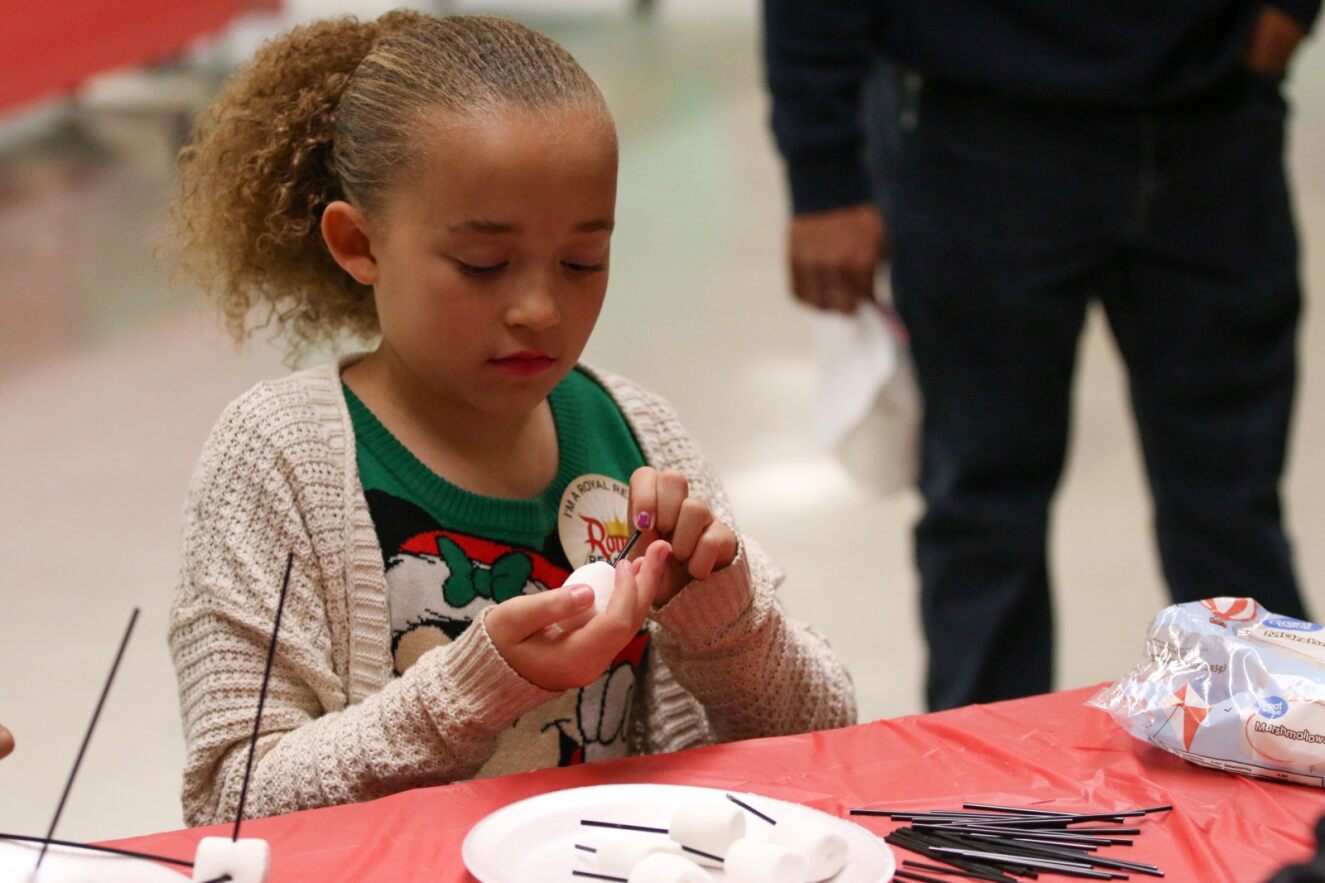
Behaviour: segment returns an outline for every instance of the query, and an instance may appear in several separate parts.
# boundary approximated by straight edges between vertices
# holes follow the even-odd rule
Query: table
[[[1103,712],[1082,705],[1097,688],[1093,687],[1025,699],[869,723],[839,730],[713,746],[670,755],[618,760],[412,791],[371,802],[246,822],[243,835],[267,838],[274,853],[270,883],[357,881],[473,881],[460,860],[460,845],[471,824],[508,803],[552,790],[597,784],[643,782],[688,784],[755,792],[844,816],[849,808],[871,805],[920,809],[947,808],[968,800],[1007,804],[1054,801],[1056,808],[1120,808],[1173,803],[1174,812],[1147,817],[1134,847],[1117,849],[1129,859],[1158,864],[1173,882],[1262,881],[1282,864],[1304,860],[1311,853],[1313,824],[1325,811],[1325,792],[1309,787],[1250,779],[1192,765],[1127,735]],[[230,834],[229,825],[135,838],[114,845],[190,859],[200,836]],[[884,834],[895,826],[888,819],[858,819],[866,827]],[[899,850],[899,859],[917,856]]]

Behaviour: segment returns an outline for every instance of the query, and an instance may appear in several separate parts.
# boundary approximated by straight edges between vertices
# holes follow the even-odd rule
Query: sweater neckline
[[[422,462],[390,431],[342,379],[340,383],[353,425],[363,442],[377,451],[388,468],[417,495],[417,501],[432,512],[445,512],[456,528],[477,532],[489,530],[494,523],[502,523],[534,540],[541,540],[548,527],[548,514],[557,512],[563,490],[572,480],[588,471],[588,444],[581,431],[584,424],[581,404],[564,379],[547,396],[554,423],[558,448],[558,467],[552,480],[539,494],[528,498],[493,497],[473,492],[453,483]]]

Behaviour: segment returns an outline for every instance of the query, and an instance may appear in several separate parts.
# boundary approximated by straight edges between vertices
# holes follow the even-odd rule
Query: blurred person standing
[[[1288,63],[1319,12],[1320,0],[1171,0],[999,0],[765,0],[765,48],[775,139],[787,163],[793,209],[788,246],[793,293],[812,307],[849,312],[871,295],[876,264],[890,255],[895,303],[907,325],[925,406],[920,487],[927,507],[915,530],[923,624],[930,653],[925,697],[933,710],[1042,692],[1052,687],[1052,612],[1047,561],[1048,517],[1067,448],[1076,347],[1090,301],[1100,300],[1125,364],[1154,506],[1155,528],[1166,582],[1176,602],[1223,595],[1253,596],[1273,612],[1305,618],[1279,496],[1296,381],[1296,337],[1300,305],[1297,240],[1283,161],[1287,107],[1280,88]]]

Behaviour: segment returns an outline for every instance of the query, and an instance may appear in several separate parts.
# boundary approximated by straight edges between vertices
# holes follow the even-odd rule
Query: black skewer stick
[[[616,883],[628,883],[627,879],[618,877],[580,870],[572,870],[572,875],[575,876],[599,880],[612,881]]]
[[[193,868],[193,862],[146,853],[112,847],[94,845],[56,839],[48,839],[37,836],[0,833],[0,840],[7,840],[20,842],[43,843],[59,846],[75,848],[136,858],[151,860],[189,868]]]
[[[939,878],[901,869],[894,870],[894,878],[903,880],[914,881],[918,881],[918,883],[946,883],[940,878]]]
[[[907,829],[899,829],[883,838],[888,842],[925,856],[933,860],[953,865],[968,871],[984,879],[1004,883],[1011,883],[1012,875],[1035,878],[1038,872],[1028,866],[1014,864],[1009,861],[996,863],[960,857],[933,851],[939,846],[970,848],[968,841],[931,833],[927,834]]]
[[[594,820],[581,819],[580,824],[584,826],[608,828],[614,829],[636,831],[648,833],[669,834],[669,829],[663,828]]]
[[[1118,842],[1117,838],[1105,838],[1089,836],[1081,832],[1070,829],[1061,830],[1055,829],[1047,831],[1038,829],[1025,830],[983,825],[933,825],[922,823],[915,823],[917,830],[932,830],[966,834],[976,833],[994,835],[1007,839],[1032,838],[1088,843],[1100,846]]]
[[[965,842],[929,835],[920,835],[907,829],[898,829],[884,838],[887,842],[917,853],[935,861],[962,869],[975,878],[1000,883],[1015,883],[1011,874],[1016,874],[1034,879],[1037,875],[1033,868],[1005,863],[995,864],[934,852],[933,848],[939,845],[962,846]]]
[[[274,661],[274,657],[284,604],[286,599],[293,562],[293,550],[288,554],[286,567],[276,613],[274,626],[269,644],[266,662],[246,765],[237,812],[232,835],[232,841],[238,841],[243,817],[247,794],[263,711]]]
[[[595,820],[580,819],[580,824],[584,826],[643,832],[667,835],[671,832],[665,828]],[[683,851],[720,863],[726,861],[723,857],[712,854],[684,844],[678,844]]]
[[[982,860],[996,861],[1001,863],[1010,862],[1043,870],[1097,879],[1116,879],[1119,875],[1104,871],[1096,871],[1086,864],[1063,859],[1053,860],[1034,856],[952,847],[937,846],[933,848],[937,852]]]
[[[139,609],[134,607],[118,650],[76,758],[74,765],[66,782],[65,787],[47,831],[34,871],[39,870],[46,854],[70,792],[118,669],[139,614]]]
[[[738,806],[769,824],[776,825],[777,821],[771,817],[750,805],[744,801],[727,792],[726,797]]]
[[[625,546],[611,559],[610,563],[614,568],[618,562],[626,558],[640,538],[642,534],[641,530],[636,529],[629,538]]]
[[[1040,810],[1029,808],[1022,808],[999,805],[963,802],[963,809],[980,810],[1003,814],[1008,813],[1019,815],[1064,816],[1072,814],[1060,811]]]
[[[925,871],[952,876],[965,877],[969,879],[986,879],[988,878],[954,867],[947,867],[920,862],[909,859],[905,859],[902,863],[904,867],[916,868]]]

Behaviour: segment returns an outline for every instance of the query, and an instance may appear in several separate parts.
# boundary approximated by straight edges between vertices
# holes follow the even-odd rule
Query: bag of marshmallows
[[[1160,612],[1148,631],[1145,658],[1120,681],[1096,694],[1088,704],[1105,710],[1132,735],[1196,764],[1248,775],[1325,787],[1325,626],[1271,613],[1249,598],[1216,598],[1171,606]]]

